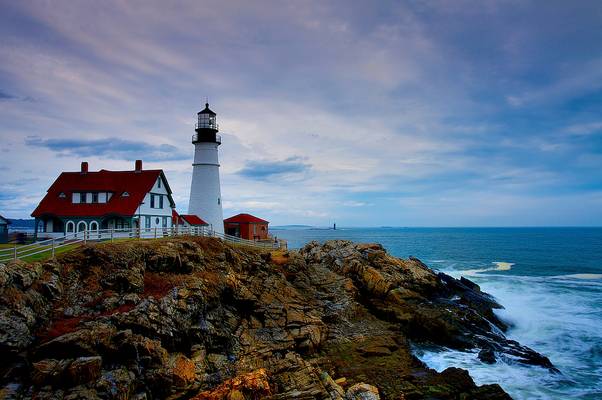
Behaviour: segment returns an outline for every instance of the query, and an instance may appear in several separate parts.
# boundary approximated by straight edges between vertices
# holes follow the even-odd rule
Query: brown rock
[[[270,387],[267,374],[265,369],[260,369],[255,371],[244,374],[225,381],[217,387],[211,390],[202,392],[191,398],[191,400],[221,400],[228,399],[230,395],[240,397],[243,393],[248,394],[250,398],[261,398],[265,396],[271,395]]]
[[[347,390],[345,398],[347,400],[379,400],[380,398],[378,389],[374,386],[367,384],[363,383],[359,383],[352,386]]]
[[[94,356],[90,357],[81,357],[74,360],[67,369],[67,376],[72,383],[76,385],[92,381],[98,379],[101,373],[102,358],[99,356]]]
[[[72,361],[72,360],[45,359],[40,361],[39,361],[32,364],[31,379],[34,384],[40,386],[44,384],[53,384],[60,383],[63,378],[65,371]]]
[[[195,363],[180,353],[176,355],[172,355],[170,361],[170,366],[172,371],[173,377],[173,382],[176,387],[184,387],[188,385],[195,380],[196,372],[196,367]]]

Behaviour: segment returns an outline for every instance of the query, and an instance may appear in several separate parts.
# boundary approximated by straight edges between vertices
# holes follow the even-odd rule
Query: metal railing
[[[53,258],[58,249],[83,243],[120,240],[127,239],[154,239],[168,237],[189,235],[194,236],[216,237],[226,241],[264,249],[272,249],[279,248],[279,241],[254,241],[216,232],[206,227],[175,227],[116,229],[90,230],[68,233],[46,233],[54,237],[19,246],[15,245],[11,248],[0,249],[0,263],[21,259],[48,252]]]
[[[199,135],[198,133],[192,135],[192,143],[195,143],[199,141]],[[216,134],[215,137],[215,143],[221,144],[221,136],[220,134]]]

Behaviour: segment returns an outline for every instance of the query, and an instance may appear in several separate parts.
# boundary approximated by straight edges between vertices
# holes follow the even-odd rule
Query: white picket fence
[[[216,232],[204,227],[172,227],[168,228],[144,228],[92,230],[61,234],[61,236],[54,234],[54,237],[48,239],[37,241],[31,244],[0,249],[0,262],[3,263],[12,260],[21,259],[38,254],[45,253],[49,253],[50,256],[54,257],[57,249],[68,246],[90,242],[113,241],[119,239],[155,239],[165,237],[190,235],[197,236],[217,237],[223,240],[263,249],[273,249],[279,247],[279,243],[274,241],[254,241],[241,238]]]

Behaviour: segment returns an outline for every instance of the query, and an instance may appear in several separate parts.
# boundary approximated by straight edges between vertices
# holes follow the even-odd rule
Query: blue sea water
[[[491,365],[480,363],[476,354],[443,349],[436,351],[417,351],[417,355],[431,367],[439,371],[451,366],[466,368],[478,384],[498,383],[516,399],[602,399],[602,228],[349,228],[336,230],[304,229],[271,229],[272,234],[287,239],[290,248],[298,248],[312,240],[346,239],[358,242],[377,242],[382,244],[390,254],[400,257],[416,256],[433,268],[456,277],[465,276],[479,284],[483,290],[495,296],[506,308],[497,312],[499,316],[514,324],[507,335],[549,357],[561,373],[553,374],[543,368],[506,364],[501,362]]]

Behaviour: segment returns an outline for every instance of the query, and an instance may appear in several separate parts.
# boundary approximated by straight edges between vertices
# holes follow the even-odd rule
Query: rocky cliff
[[[503,336],[506,326],[491,310],[501,306],[472,282],[435,273],[417,259],[402,260],[389,256],[380,245],[345,242],[310,243],[301,250],[288,253],[266,253],[208,238],[173,238],[159,240],[88,245],[48,263],[0,265],[0,346],[1,398],[71,399],[98,398],[127,399],[425,399],[505,399],[510,397],[497,385],[476,386],[466,371],[452,367],[438,374],[413,356],[410,345],[419,343],[476,351],[484,362],[519,362],[554,369],[548,358]]]

